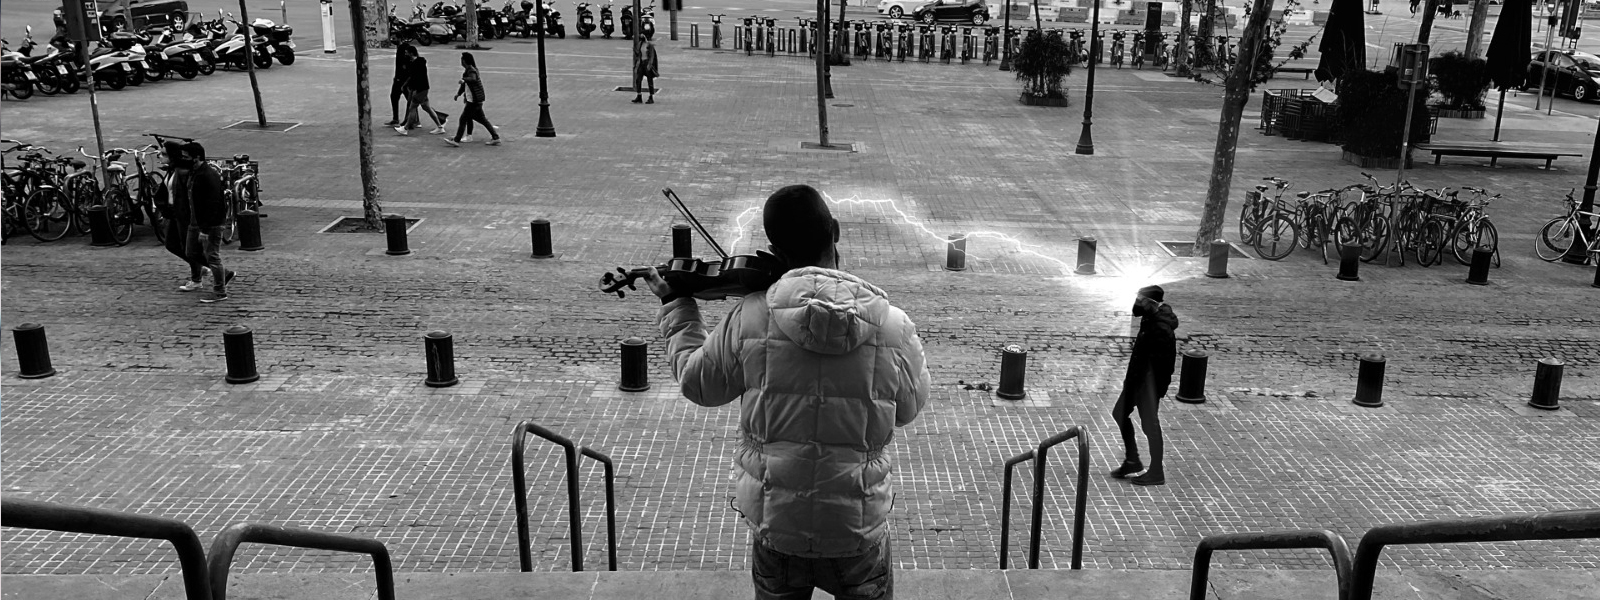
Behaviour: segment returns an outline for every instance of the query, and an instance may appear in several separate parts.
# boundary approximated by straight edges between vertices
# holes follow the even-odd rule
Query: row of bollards
[[[948,235],[946,242],[947,255],[944,269],[951,271],[962,271],[966,269],[966,241],[969,235],[962,233]],[[1096,275],[1095,265],[1096,261],[1097,241],[1092,237],[1079,238],[1076,273],[1080,275]]]

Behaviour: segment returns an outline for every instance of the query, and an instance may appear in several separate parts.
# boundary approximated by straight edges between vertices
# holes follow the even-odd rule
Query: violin
[[[767,252],[759,252],[754,255],[736,255],[716,260],[704,260],[697,258],[674,258],[655,268],[676,294],[687,295],[704,300],[718,300],[764,290],[772,285],[786,270],[781,259]],[[601,280],[600,288],[603,293],[615,293],[620,298],[625,297],[624,287],[636,291],[635,282],[648,274],[650,267],[627,269],[618,266],[615,272],[606,272]]]
[[[670,188],[664,188],[662,192],[721,258],[713,260],[687,257],[672,258],[665,263],[654,267],[675,293],[706,300],[718,300],[764,290],[777,281],[788,269],[785,260],[767,252],[759,251],[752,255],[729,255],[723,250]],[[619,267],[613,272],[607,272],[601,277],[600,290],[604,293],[615,293],[620,298],[626,297],[623,289],[636,290],[635,282],[648,274],[651,267],[628,269]]]

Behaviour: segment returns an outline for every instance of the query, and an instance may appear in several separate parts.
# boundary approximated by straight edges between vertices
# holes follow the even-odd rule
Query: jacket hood
[[[872,284],[845,272],[817,267],[807,267],[789,271],[767,290],[767,300],[770,313],[779,330],[798,345],[809,351],[831,355],[843,354],[851,351],[876,335],[890,307],[886,293]]]
[[[1144,322],[1142,326],[1148,326],[1152,323],[1165,327],[1170,330],[1174,330],[1178,328],[1179,324],[1179,320],[1168,304],[1162,304],[1158,309],[1155,314],[1142,317]]]

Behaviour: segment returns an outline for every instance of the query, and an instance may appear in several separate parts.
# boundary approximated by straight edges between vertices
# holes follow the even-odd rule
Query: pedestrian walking
[[[1143,471],[1131,481],[1138,485],[1161,485],[1165,484],[1163,462],[1163,440],[1158,414],[1159,402],[1169,389],[1176,357],[1176,340],[1174,332],[1180,322],[1168,304],[1164,304],[1164,289],[1154,285],[1139,289],[1132,312],[1141,318],[1140,330],[1134,342],[1121,393],[1112,410],[1112,416],[1118,426],[1125,449],[1125,461],[1109,474],[1115,478],[1125,478]],[[1139,414],[1141,427],[1147,438],[1151,461],[1147,470],[1140,459],[1130,415],[1136,409]]]
[[[391,119],[384,124],[391,127],[401,125],[399,102],[405,95],[405,86],[407,77],[409,73],[409,64],[411,53],[414,49],[409,42],[400,42],[397,48],[395,67],[390,96],[391,108]]]
[[[405,84],[405,93],[408,100],[405,121],[394,129],[401,135],[408,135],[409,130],[417,128],[420,124],[419,108],[427,113],[437,125],[429,134],[445,134],[444,126],[449,114],[435,111],[429,103],[429,81],[427,73],[427,62],[413,46],[407,52],[409,56],[407,67],[408,72]]]
[[[224,193],[221,175],[217,168],[205,160],[205,150],[199,142],[189,141],[181,147],[177,167],[187,178],[188,186],[189,224],[186,233],[186,252],[191,262],[199,262],[209,268],[213,281],[213,294],[202,299],[201,303],[215,303],[228,299],[227,283],[234,279],[236,274],[224,268],[220,251],[223,242],[227,211],[227,200]]]
[[[472,54],[468,52],[462,52],[461,63],[464,70],[460,84],[454,98],[461,99],[466,95],[465,104],[459,119],[458,130],[454,138],[446,138],[446,144],[453,147],[459,147],[460,143],[472,140],[474,122],[481,124],[492,136],[485,145],[496,146],[502,142],[499,133],[487,119],[482,107],[486,97],[479,72]]]
[[[179,287],[180,291],[187,292],[199,289],[203,284],[203,278],[209,271],[203,262],[191,258],[187,251],[187,237],[190,220],[189,193],[189,173],[179,165],[182,143],[175,140],[166,140],[162,145],[169,169],[165,182],[167,197],[159,199],[158,210],[165,218],[164,227],[165,248],[172,254],[183,260],[189,266],[189,275]]]
[[[893,568],[887,518],[895,500],[890,478],[892,463],[886,450],[897,428],[910,424],[927,404],[930,378],[916,326],[877,286],[838,269],[839,226],[818,190],[798,184],[774,192],[763,206],[763,223],[772,251],[790,269],[769,286],[737,298],[726,316],[708,333],[694,296],[673,288],[653,268],[645,278],[652,292],[663,300],[657,320],[681,394],[700,406],[716,407],[741,399],[739,440],[736,452],[736,508],[752,531],[752,577],[756,599],[809,598],[816,587],[842,599],[892,600]]]
[[[642,102],[641,80],[648,79],[649,100],[643,102],[653,104],[654,86],[654,80],[658,75],[658,59],[654,45],[642,34],[638,34],[639,42],[636,46],[635,51],[634,88],[636,92],[636,98],[632,100],[633,104]]]

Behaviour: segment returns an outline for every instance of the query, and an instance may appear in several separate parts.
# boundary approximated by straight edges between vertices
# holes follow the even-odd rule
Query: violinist
[[[795,184],[773,192],[763,207],[763,224],[773,253],[791,268],[766,289],[742,295],[714,330],[706,331],[695,296],[675,289],[652,268],[643,280],[663,302],[657,320],[682,394],[697,405],[713,407],[743,400],[736,454],[736,508],[753,532],[752,575],[756,599],[806,597],[817,587],[839,598],[892,599],[893,573],[887,518],[893,502],[888,446],[896,429],[912,422],[927,403],[930,378],[914,323],[875,285],[838,269],[839,225],[818,190]]]

